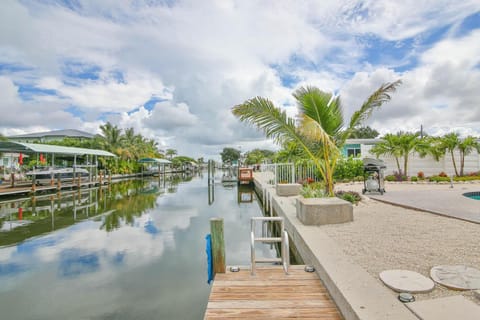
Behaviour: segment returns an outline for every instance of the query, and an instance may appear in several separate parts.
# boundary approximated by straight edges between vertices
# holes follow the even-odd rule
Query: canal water
[[[216,182],[213,188],[209,188],[206,174],[192,177],[153,178],[146,180],[134,180],[115,183],[106,188],[63,192],[59,195],[46,195],[0,203],[0,319],[202,319],[211,288],[207,281],[207,260],[205,250],[205,237],[209,232],[209,218],[223,217],[225,225],[226,259],[228,265],[248,265],[250,254],[250,217],[261,215],[261,208],[252,189]],[[276,252],[267,246],[260,249],[262,255],[273,256]]]

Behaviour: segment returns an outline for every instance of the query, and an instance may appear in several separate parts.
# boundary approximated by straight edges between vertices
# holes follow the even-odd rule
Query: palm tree
[[[333,187],[333,174],[337,161],[341,154],[339,149],[357,126],[370,116],[373,110],[380,107],[383,103],[391,100],[389,93],[394,92],[396,88],[402,82],[400,80],[390,83],[386,83],[379,87],[363,104],[358,111],[353,114],[347,129],[343,131],[344,123],[340,97],[333,98],[331,93],[324,92],[315,87],[302,87],[295,91],[293,95],[297,102],[299,113],[299,122],[298,127],[294,119],[288,117],[285,112],[275,107],[271,101],[258,96],[232,108],[232,113],[241,120],[254,125],[263,130],[267,137],[278,143],[287,143],[291,141],[295,142],[314,163],[323,179],[329,196],[334,196]]]
[[[302,155],[302,149],[300,149],[295,141],[289,141],[283,145],[283,148],[276,153],[274,157],[274,161],[277,162],[295,162],[295,164],[297,160],[301,159]]]
[[[460,142],[459,134],[457,133],[450,133],[445,135],[441,138],[441,140],[440,147],[443,153],[449,152],[451,157],[456,177],[457,176],[459,176],[459,172],[458,172],[454,154],[454,150],[459,147],[461,140]]]
[[[427,142],[421,138],[419,133],[400,132],[398,133],[399,139],[398,138],[399,147],[400,151],[401,149],[401,154],[404,158],[404,170],[403,174],[408,175],[408,163],[410,155],[416,152],[422,157],[423,157],[427,154],[427,150],[429,146]]]
[[[167,149],[165,155],[166,153],[167,158],[172,159],[173,157],[173,156],[177,155],[177,150],[173,149]]]
[[[105,125],[101,125],[100,128],[102,132],[103,136],[103,147],[107,150],[108,150],[115,153],[116,149],[120,147],[121,143],[122,130],[115,125],[114,127],[109,121]]]
[[[408,175],[408,164],[410,155],[416,152],[422,157],[431,152],[429,148],[430,146],[427,139],[423,139],[420,137],[420,133],[400,132],[396,134],[387,134],[383,139],[383,141],[373,147],[370,151],[377,156],[384,154],[390,155],[395,158],[399,174],[402,175]],[[399,158],[403,156],[403,171],[400,169]]]
[[[474,150],[475,150],[480,153],[480,144],[475,137],[469,136],[468,136],[460,142],[458,146],[458,148],[460,152],[460,176],[464,176],[464,170],[465,156],[469,154]]]
[[[402,155],[402,152],[399,146],[399,136],[394,134],[389,133],[384,136],[380,142],[370,149],[370,153],[375,154],[377,158],[381,155],[389,155],[394,157],[397,165],[398,172],[401,174],[401,169],[399,159]]]

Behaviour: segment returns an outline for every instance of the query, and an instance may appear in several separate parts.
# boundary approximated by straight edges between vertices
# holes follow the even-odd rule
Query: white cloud
[[[160,102],[156,104],[149,119],[145,121],[149,127],[158,129],[166,131],[177,129],[184,129],[181,127],[187,127],[194,126],[198,123],[198,118],[190,112],[189,106],[185,103],[178,103],[174,105],[171,101],[166,101],[164,102]]]

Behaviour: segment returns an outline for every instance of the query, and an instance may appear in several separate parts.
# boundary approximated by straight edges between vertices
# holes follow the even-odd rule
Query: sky
[[[427,134],[440,135],[451,132],[480,137],[480,0],[419,0],[387,1],[295,0],[124,0],[2,0],[0,14],[0,133],[5,136],[61,129],[77,129],[92,133],[100,133],[99,127],[108,121],[121,128],[134,128],[136,132],[157,141],[161,149],[176,149],[179,155],[214,158],[227,146],[245,152],[255,148],[274,149],[275,145],[256,129],[241,122],[231,114],[232,107],[256,96],[266,97],[294,118],[297,111],[292,94],[298,87],[310,85],[341,96],[346,121],[381,83],[402,79],[403,83],[386,103],[365,123],[383,134],[424,129]]]

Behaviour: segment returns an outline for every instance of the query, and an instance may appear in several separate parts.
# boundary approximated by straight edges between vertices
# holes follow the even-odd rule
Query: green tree
[[[6,141],[8,140],[4,135],[0,134],[0,141]],[[1,153],[0,151],[0,160],[2,159],[3,155],[2,151]],[[0,164],[3,165],[3,163]]]
[[[298,160],[303,159],[304,154],[302,150],[295,141],[289,141],[285,143],[284,142],[282,149],[277,152],[274,156],[274,161],[277,163],[288,163],[292,162],[296,163]]]
[[[248,165],[260,164],[261,163],[266,159],[267,159],[271,158],[274,154],[274,152],[269,150],[253,149],[255,150],[250,151],[246,153],[246,158],[245,163]]]
[[[429,147],[428,140],[420,138],[420,134],[418,133],[405,132],[399,131],[396,135],[388,134],[383,138],[383,141],[373,147],[370,151],[371,152],[378,156],[383,154],[387,154],[395,157],[398,169],[400,174],[408,175],[408,166],[410,155],[416,152],[422,157],[426,155]],[[403,156],[403,171],[400,169],[399,158]]]
[[[333,98],[331,93],[324,92],[315,87],[302,87],[295,91],[293,95],[297,102],[297,107],[299,111],[299,119],[298,126],[295,120],[287,116],[285,111],[276,108],[270,100],[260,97],[253,98],[232,108],[233,114],[241,120],[254,125],[265,133],[268,138],[272,138],[278,143],[286,143],[293,140],[300,147],[305,155],[313,161],[325,183],[328,196],[334,196],[333,186],[333,174],[337,161],[341,155],[339,148],[343,145],[354,129],[370,116],[374,109],[378,108],[384,103],[391,99],[389,93],[393,92],[402,81],[398,81],[384,84],[373,93],[352,116],[346,130],[343,130],[344,122],[340,97]]]
[[[107,122],[105,125],[101,125],[100,128],[102,132],[103,138],[101,142],[103,149],[107,150],[111,152],[116,152],[119,147],[121,146],[121,140],[122,130],[115,125],[115,126],[110,123],[111,122]]]
[[[225,147],[221,153],[220,152],[221,158],[223,163],[231,163],[239,160],[241,153],[239,150],[233,148]]]
[[[464,171],[465,157],[475,150],[480,153],[480,144],[478,143],[476,138],[471,136],[468,136],[462,140],[459,145],[458,148],[460,152],[460,176],[464,176]]]
[[[402,155],[402,150],[400,149],[399,136],[394,134],[386,134],[379,143],[370,149],[370,153],[375,154],[377,158],[381,155],[386,155],[393,156],[396,162],[397,167],[399,174],[402,171],[400,165],[399,159]]]
[[[368,126],[364,126],[356,128],[351,132],[350,138],[363,139],[371,139],[375,138],[379,136],[379,132],[376,130]]]
[[[456,176],[459,176],[459,174],[454,154],[455,149],[459,147],[461,140],[460,142],[459,134],[457,133],[451,133],[444,135],[440,140],[440,149],[445,155],[447,152],[450,154],[455,173]]]
[[[168,159],[172,159],[173,157],[173,156],[177,155],[177,150],[173,149],[168,149],[165,151],[165,155],[166,155]]]
[[[402,155],[404,159],[404,169],[403,174],[408,175],[408,168],[409,156],[415,152],[416,152],[422,157],[426,155],[429,146],[426,140],[421,139],[419,133],[399,132],[399,142],[398,140],[400,150]]]

